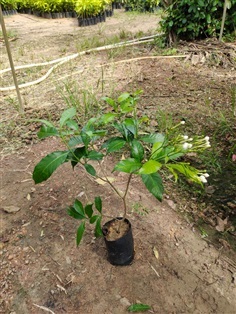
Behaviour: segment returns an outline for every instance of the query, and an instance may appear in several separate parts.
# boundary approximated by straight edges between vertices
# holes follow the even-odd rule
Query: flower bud
[[[183,149],[186,150],[189,148],[189,144],[185,142],[183,145]]]
[[[202,175],[199,177],[201,182],[206,183],[207,183],[207,181],[204,175]]]

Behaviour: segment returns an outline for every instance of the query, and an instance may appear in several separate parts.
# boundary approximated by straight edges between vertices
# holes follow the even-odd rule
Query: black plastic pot
[[[134,244],[132,232],[131,224],[128,219],[123,220],[129,225],[128,226],[128,231],[120,238],[116,240],[112,240],[112,241],[107,239],[109,230],[109,227],[117,220],[122,220],[122,219],[123,218],[119,217],[107,222],[103,227],[102,230],[104,237],[105,243],[107,248],[108,256],[108,261],[113,265],[118,265],[122,266],[129,265],[133,261],[134,255]]]

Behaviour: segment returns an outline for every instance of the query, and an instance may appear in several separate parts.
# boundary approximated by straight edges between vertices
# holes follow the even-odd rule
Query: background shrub
[[[187,40],[202,39],[204,38],[218,36],[220,30],[223,12],[224,1],[220,0],[176,0],[166,8],[165,13],[166,14],[161,24],[162,30],[167,38],[169,37],[169,41],[175,41],[178,39]],[[235,32],[236,22],[236,0],[231,0],[231,7],[227,11],[224,34]]]

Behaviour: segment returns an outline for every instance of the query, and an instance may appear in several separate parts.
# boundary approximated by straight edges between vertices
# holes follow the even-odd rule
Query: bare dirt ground
[[[118,314],[127,313],[127,306],[131,303],[142,302],[152,306],[150,313],[167,314],[191,313],[196,314],[234,314],[236,306],[235,254],[226,240],[217,247],[209,240],[202,238],[194,223],[180,214],[189,206],[189,212],[201,209],[203,215],[206,206],[196,196],[190,202],[172,186],[167,186],[165,200],[161,204],[151,197],[135,179],[129,194],[129,218],[132,223],[135,245],[135,259],[131,266],[115,267],[108,263],[103,239],[94,240],[92,232],[89,228],[80,247],[75,247],[75,234],[78,223],[66,214],[66,207],[71,204],[76,196],[86,201],[91,200],[94,195],[102,195],[106,212],[119,215],[119,203],[107,187],[95,183],[84,173],[79,170],[73,173],[67,163],[45,183],[35,186],[31,177],[34,166],[45,154],[59,149],[60,145],[55,138],[37,142],[35,134],[40,126],[29,119],[36,118],[57,118],[65,103],[58,89],[68,86],[92,102],[92,95],[110,94],[119,91],[131,91],[138,87],[144,90],[139,110],[154,111],[158,108],[171,113],[175,119],[187,118],[189,131],[194,132],[204,125],[212,126],[214,115],[224,106],[230,109],[231,97],[230,86],[235,83],[235,68],[229,66],[225,68],[194,65],[179,58],[140,59],[133,62],[115,62],[127,59],[153,55],[152,47],[142,45],[137,47],[94,53],[80,57],[56,69],[50,77],[39,85],[35,85],[22,90],[25,107],[25,117],[19,115],[14,106],[16,102],[14,91],[1,93],[1,143],[2,147],[0,173],[1,177],[1,290],[0,313],[37,314],[48,312],[57,314],[92,313]],[[47,20],[25,15],[19,15],[6,18],[7,29],[15,30],[17,39],[11,42],[13,57],[17,65],[53,60],[85,49],[94,36],[104,39],[116,35],[120,37],[125,32],[154,34],[158,18],[154,15],[126,15],[120,10],[104,24],[79,30],[76,19]],[[25,71],[17,76],[23,83],[45,73],[45,68],[40,68],[38,72]],[[1,69],[9,67],[3,44],[1,48]],[[11,85],[10,75],[2,78],[3,85]],[[122,191],[123,176],[117,176],[117,184]],[[3,209],[13,205],[16,212],[6,213]],[[137,215],[143,209],[149,211],[147,215]],[[158,259],[153,252],[153,247],[160,253]]]

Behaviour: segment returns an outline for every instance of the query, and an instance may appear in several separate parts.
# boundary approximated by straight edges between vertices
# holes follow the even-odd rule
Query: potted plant
[[[31,14],[32,12],[33,4],[33,0],[17,0],[17,10],[21,13]]]
[[[85,26],[92,25],[98,22],[105,21],[104,6],[104,0],[76,0],[75,10],[78,16],[78,22],[79,26]]]
[[[43,124],[38,134],[41,139],[51,136],[59,137],[67,148],[62,151],[56,151],[47,155],[35,167],[33,173],[33,179],[36,184],[40,183],[48,179],[58,167],[66,162],[70,162],[73,169],[83,167],[88,174],[93,178],[107,184],[122,201],[123,205],[123,215],[119,218],[115,212],[119,209],[114,209],[114,218],[102,226],[103,213],[102,206],[102,200],[100,196],[96,196],[93,203],[83,205],[79,199],[75,200],[74,204],[68,207],[69,215],[81,221],[77,231],[77,245],[79,245],[85,230],[86,223],[95,224],[95,236],[104,236],[108,251],[108,258],[111,263],[117,265],[125,265],[131,263],[134,253],[131,225],[127,217],[127,195],[133,176],[139,177],[149,192],[162,202],[164,190],[162,176],[173,176],[177,181],[179,174],[197,184],[203,185],[207,180],[208,174],[203,170],[198,170],[183,159],[185,155],[200,153],[210,146],[208,137],[200,136],[189,137],[180,133],[180,129],[185,122],[181,121],[163,134],[151,129],[147,131],[145,126],[149,120],[147,116],[141,116],[137,109],[138,100],[141,90],[131,94],[123,93],[116,99],[106,97],[102,98],[106,105],[98,116],[90,119],[81,128],[76,119],[76,110],[73,106],[62,113],[58,127],[48,121],[40,120]],[[126,188],[122,193],[115,185],[110,174],[106,173],[105,160],[111,156],[114,163],[112,172],[122,172],[127,174]]]
[[[76,0],[63,0],[62,2],[63,10],[65,13],[65,17],[72,17],[73,15],[74,10],[75,12],[75,6]]]

